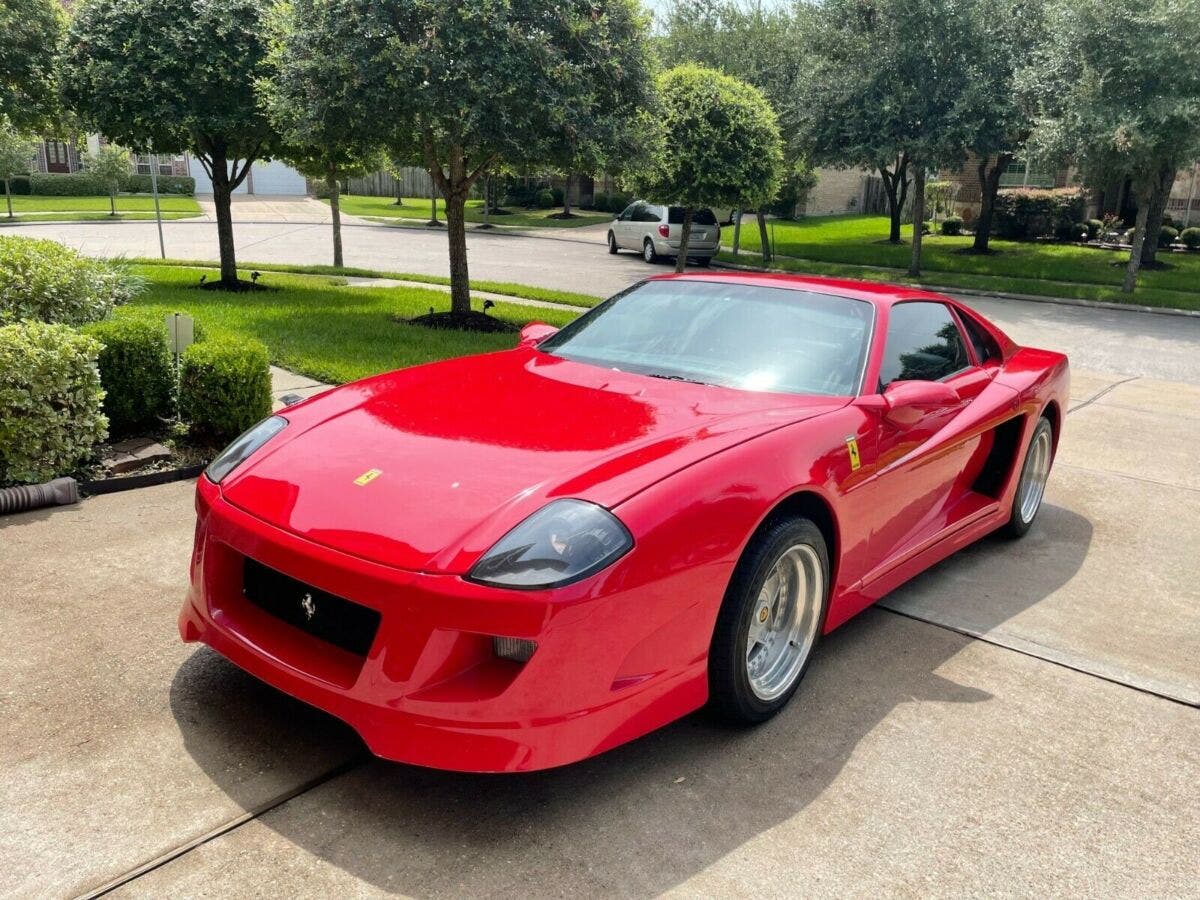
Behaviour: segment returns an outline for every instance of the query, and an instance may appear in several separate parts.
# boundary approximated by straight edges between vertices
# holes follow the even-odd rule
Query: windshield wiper
[[[677,381],[708,386],[713,386],[712,383],[699,380],[675,374],[671,374],[650,372],[642,373],[650,377],[656,378],[664,380]]]

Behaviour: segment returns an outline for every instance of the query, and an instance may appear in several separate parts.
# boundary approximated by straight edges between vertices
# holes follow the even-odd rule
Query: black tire
[[[1040,439],[1048,441],[1049,459],[1046,472],[1053,461],[1053,429],[1049,419],[1040,417],[1031,437],[1023,459],[1017,487],[1014,493],[1009,519],[1003,529],[1004,534],[1011,538],[1022,538],[1031,528],[1041,508],[1042,500],[1040,495],[1031,515],[1023,515],[1022,510],[1023,487],[1029,477],[1034,455],[1032,451]]]
[[[712,261],[712,257],[704,256],[706,257],[702,257],[696,258],[695,262],[699,267],[706,268],[710,267]]]
[[[653,242],[648,237],[644,240],[642,256],[645,262],[649,264],[652,264],[658,261],[658,256],[654,248]]]
[[[614,233],[611,231],[607,235],[608,249],[609,254],[616,255],[619,249],[616,240]]]
[[[750,725],[768,720],[780,711],[795,693],[810,663],[824,626],[830,592],[830,566],[826,543],[818,527],[808,519],[797,517],[781,517],[764,525],[751,541],[734,571],[719,613],[710,649],[708,668],[710,710],[720,718],[733,724]],[[758,597],[764,583],[782,555],[797,544],[806,544],[814,550],[821,569],[823,586],[815,638],[794,679],[783,693],[766,702],[754,693],[747,670],[747,644],[751,620],[758,606]]]

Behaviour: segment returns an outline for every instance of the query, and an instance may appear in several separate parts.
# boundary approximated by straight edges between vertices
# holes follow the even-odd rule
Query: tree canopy
[[[211,177],[218,222],[222,282],[233,286],[237,279],[228,195],[244,180],[253,161],[274,156],[279,142],[257,93],[259,80],[266,74],[265,0],[182,0],[170,4],[141,0],[87,0],[77,8],[68,33],[62,76],[65,97],[87,127],[124,146],[140,151],[173,152],[191,150]]]
[[[684,269],[691,212],[696,207],[710,206],[721,207],[758,206],[769,202],[778,191],[783,169],[783,149],[776,116],[762,93],[751,85],[717,71],[693,64],[681,65],[659,75],[660,120],[655,123],[664,140],[651,164],[633,177],[634,188],[651,200],[685,207],[683,242],[677,260],[677,269]]]
[[[31,130],[44,126],[52,119],[57,105],[57,87],[54,62],[62,40],[65,14],[57,0],[4,0],[0,5],[0,41],[3,49],[0,53],[0,117],[5,118],[16,128]]]

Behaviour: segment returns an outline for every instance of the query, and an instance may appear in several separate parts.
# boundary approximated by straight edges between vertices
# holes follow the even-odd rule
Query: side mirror
[[[521,329],[518,347],[533,347],[548,337],[556,333],[559,329],[542,322],[535,321],[527,324]]]
[[[959,404],[961,398],[954,388],[942,382],[932,381],[909,380],[892,382],[883,393],[884,407],[883,420],[900,429],[908,429],[917,424],[923,417],[931,412]]]

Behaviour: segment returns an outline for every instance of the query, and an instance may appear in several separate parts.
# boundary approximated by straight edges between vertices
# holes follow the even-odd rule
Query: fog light
[[[494,653],[499,657],[522,663],[527,662],[532,656],[537,646],[536,642],[531,640],[505,637],[493,637],[493,643]]]

